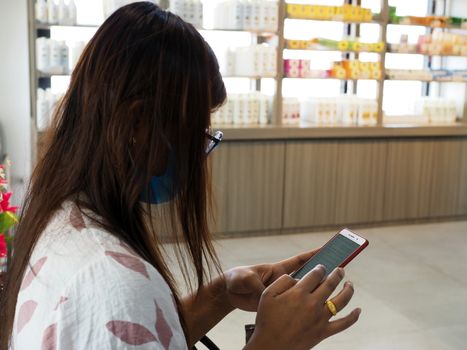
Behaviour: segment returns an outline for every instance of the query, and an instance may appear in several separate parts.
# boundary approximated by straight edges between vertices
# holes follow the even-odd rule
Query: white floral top
[[[17,350],[76,350],[135,349],[188,349],[170,288],[157,270],[132,252],[115,237],[91,224],[72,203],[65,203],[62,208],[49,223],[33,252],[30,262],[30,266],[26,271],[18,297],[11,348]]]

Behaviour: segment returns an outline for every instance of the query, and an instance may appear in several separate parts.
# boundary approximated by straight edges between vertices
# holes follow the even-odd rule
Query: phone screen
[[[341,233],[339,233],[333,237],[330,241],[303,266],[291,276],[299,280],[317,265],[320,264],[324,265],[326,269],[326,276],[339,266],[350,256],[361,247],[361,244],[353,241]],[[345,229],[341,232],[347,231]]]

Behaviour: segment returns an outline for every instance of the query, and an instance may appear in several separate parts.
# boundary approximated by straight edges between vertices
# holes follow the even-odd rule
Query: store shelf
[[[279,34],[275,31],[271,31],[258,29],[233,29],[213,28],[197,28],[197,30],[202,31],[207,31],[211,32],[215,31],[226,32],[238,32],[256,34],[256,35],[265,37],[272,36],[276,36]]]
[[[355,81],[353,82],[366,80],[373,81],[381,81],[381,79],[362,78],[356,79],[345,78],[327,77],[290,77],[284,76],[283,79],[305,80],[331,80],[350,81]]]
[[[417,52],[403,52],[388,50],[387,53],[394,54],[400,54],[419,55],[433,57],[462,57],[467,58],[467,56],[465,55],[444,54],[429,54]]]
[[[461,80],[453,80],[433,79],[427,79],[407,78],[394,78],[386,77],[385,81],[412,81],[427,82],[446,83],[467,83],[467,79]]]
[[[71,73],[47,73],[38,71],[36,75],[37,75],[38,78],[50,78],[56,76],[62,76],[66,77],[71,76]]]
[[[467,136],[467,124],[422,126],[418,125],[404,125],[396,124],[392,125],[388,124],[381,127],[371,126],[322,126],[324,127],[306,125],[294,126],[273,126],[269,125],[265,126],[255,125],[236,126],[228,125],[214,125],[213,128],[224,131],[224,141],[256,140],[305,139],[353,138],[410,137],[431,137],[454,136]]]
[[[196,28],[197,30],[202,31],[209,31],[242,32],[246,32],[263,36],[274,36],[279,34],[274,31],[263,30],[259,29],[235,29],[213,28]],[[62,28],[97,28],[100,26],[96,24],[80,24],[72,25],[52,24],[36,23],[36,29],[43,29]]]
[[[36,23],[35,25],[36,29],[47,30],[49,30],[53,28],[97,28],[100,26],[96,24],[82,24],[70,25],[52,24]]]
[[[392,25],[409,26],[414,26],[431,28],[436,29],[436,28],[443,29],[448,29],[463,30],[467,30],[467,28],[465,28],[457,26],[450,25],[442,26],[438,26],[426,25],[411,23],[402,23],[388,22],[388,25]]]
[[[222,75],[222,78],[233,79],[251,79],[255,80],[268,79],[275,79],[278,77],[274,76],[268,76],[264,75],[260,76],[251,76],[233,75]]]
[[[380,54],[378,55],[384,54],[384,52],[370,51],[361,51],[345,50],[341,50],[329,48],[320,48],[300,49],[292,49],[285,47],[284,50],[288,50],[296,52],[297,51],[301,51],[310,52],[308,51],[315,52],[331,52],[350,53],[358,54],[363,53],[369,53]]]
[[[354,21],[339,19],[330,19],[310,18],[301,18],[289,17],[285,17],[285,19],[293,20],[308,21],[332,22],[334,22],[346,24],[383,24],[382,20],[374,19],[370,21]]]

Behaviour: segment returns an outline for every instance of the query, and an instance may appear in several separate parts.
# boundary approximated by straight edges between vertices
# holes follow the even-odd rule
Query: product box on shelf
[[[50,125],[52,118],[54,112],[57,104],[64,94],[54,94],[51,89],[42,89],[37,89],[36,114],[36,126],[38,131],[45,131]]]
[[[425,117],[427,122],[433,124],[455,124],[457,117],[457,108],[455,100],[444,98],[421,98],[415,102],[415,111],[416,115]]]
[[[309,49],[314,50],[327,49],[339,51],[369,52],[384,52],[384,42],[370,43],[366,43],[353,39],[334,40],[323,38],[315,38],[310,40],[286,40],[286,48],[296,50],[307,50]]]
[[[276,32],[278,28],[278,0],[251,0],[247,1],[243,0],[227,0],[216,3],[214,9],[214,29],[244,30],[267,31]]]
[[[301,117],[304,122],[319,126],[339,126],[337,125],[348,126],[364,125],[371,126],[376,125],[378,112],[377,102],[374,100],[361,98],[351,95],[342,95],[337,97],[319,98],[305,98],[300,101],[300,113]]]
[[[381,62],[366,62],[358,60],[346,60],[342,61],[334,62],[333,66],[331,70],[331,76],[336,78],[343,79],[374,79],[378,80],[382,78],[382,69]]]
[[[258,92],[251,92],[253,93],[235,94],[228,94],[227,102],[212,115],[212,124],[217,125],[265,125],[270,123],[272,110],[271,108],[272,100],[271,96],[265,95]]]
[[[67,25],[71,26],[76,24],[77,20],[77,10],[75,0],[68,0],[66,3],[65,0],[59,0],[58,2],[54,0],[37,0],[35,4],[35,13],[36,21],[40,23],[46,24],[57,25]]]
[[[284,97],[283,99],[282,110],[282,123],[285,125],[295,125],[299,124],[300,120],[300,101],[298,98],[288,97]]]
[[[226,60],[225,65],[221,70],[224,76],[235,76],[258,77],[275,77],[277,69],[276,70],[277,62],[277,48],[266,44],[260,44],[244,47],[238,47],[234,49],[230,49],[226,54]]]
[[[355,22],[363,21],[367,22],[372,20],[373,15],[370,9],[352,5],[346,4],[342,6],[309,5],[288,3],[286,7],[287,17],[295,19],[328,20]]]
[[[137,2],[137,0],[102,0],[102,3],[104,15],[105,18],[109,17],[111,14],[119,8],[134,2]],[[161,5],[161,1],[159,0],[146,0],[154,3],[157,5]]]
[[[84,42],[75,42],[70,44],[64,41],[58,41],[53,39],[42,37],[36,38],[36,67],[39,72],[46,74],[69,74],[75,66],[85,46]]]
[[[174,13],[181,17],[185,21],[190,23],[197,28],[203,28],[203,3],[199,0],[169,0],[169,11]]]

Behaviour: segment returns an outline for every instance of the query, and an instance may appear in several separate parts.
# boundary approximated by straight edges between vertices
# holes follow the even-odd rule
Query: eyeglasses
[[[218,145],[221,141],[223,137],[223,133],[221,131],[217,131],[212,134],[212,132],[209,128],[205,133],[208,140],[206,148],[206,155],[209,155]]]

